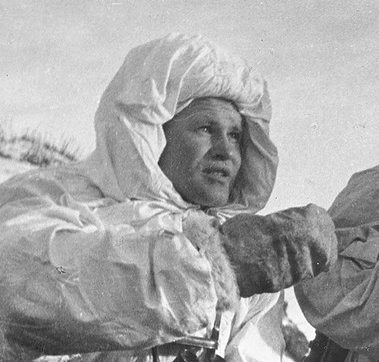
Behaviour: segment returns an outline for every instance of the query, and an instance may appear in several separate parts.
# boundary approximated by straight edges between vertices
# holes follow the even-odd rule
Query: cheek
[[[208,150],[201,142],[188,142],[188,140],[182,143],[180,150],[181,158],[183,165],[185,164],[188,169],[194,169],[200,166]]]
[[[232,161],[235,169],[238,171],[241,166],[242,162],[241,148],[240,145],[236,145],[232,152]]]
[[[242,163],[242,157],[240,153],[238,153],[238,156],[236,158],[236,163],[237,173],[241,167]]]

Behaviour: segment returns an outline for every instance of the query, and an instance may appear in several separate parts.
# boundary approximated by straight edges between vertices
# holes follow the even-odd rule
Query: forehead
[[[235,127],[242,128],[242,117],[233,103],[224,99],[208,97],[210,98],[202,98],[196,99],[187,107],[181,112],[174,117],[173,121],[178,124],[181,123],[189,125],[200,121],[210,121],[218,124],[224,127]]]

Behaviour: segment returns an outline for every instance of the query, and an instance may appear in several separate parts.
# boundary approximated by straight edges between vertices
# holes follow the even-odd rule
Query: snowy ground
[[[25,162],[19,162],[9,159],[0,157],[0,183],[3,182],[12,176],[16,174],[24,172],[30,170],[35,167]]]
[[[314,329],[308,324],[301,311],[298,305],[292,288],[286,289],[286,299],[288,303],[288,313],[289,317],[305,335],[310,342],[314,337]],[[34,168],[36,167],[24,162],[19,162],[11,159],[5,158],[0,157],[0,182],[2,182],[14,175]],[[48,361],[51,362],[60,362],[65,361],[62,359],[54,359],[54,358]],[[284,358],[284,362],[292,361],[292,359]]]

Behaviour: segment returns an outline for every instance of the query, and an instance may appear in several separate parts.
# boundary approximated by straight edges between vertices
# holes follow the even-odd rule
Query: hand
[[[255,294],[275,292],[291,286],[303,280],[314,277],[323,271],[327,271],[337,258],[337,241],[334,231],[334,224],[324,209],[312,204],[304,207],[298,207],[263,216],[248,214],[240,214],[226,221],[220,228],[222,243],[235,271],[241,297],[248,297]]]

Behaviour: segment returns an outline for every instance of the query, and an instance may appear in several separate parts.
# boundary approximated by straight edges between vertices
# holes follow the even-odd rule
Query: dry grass
[[[0,157],[7,158],[21,162],[24,162],[41,167],[46,167],[52,165],[57,165],[72,162],[82,158],[84,153],[73,139],[62,139],[52,142],[49,136],[35,130],[27,130],[24,132],[15,132],[8,123],[0,123]]]

